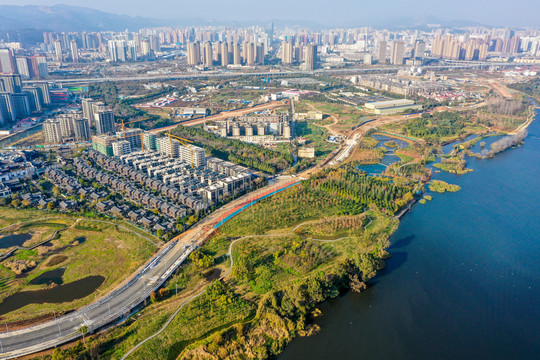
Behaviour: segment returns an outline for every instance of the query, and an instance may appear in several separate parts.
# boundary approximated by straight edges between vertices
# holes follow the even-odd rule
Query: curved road
[[[195,246],[187,245],[174,240],[161,250],[141,269],[128,281],[123,285],[95,303],[69,314],[44,323],[27,328],[0,334],[0,359],[9,359],[47,349],[76,339],[83,335],[78,331],[85,325],[89,332],[93,332],[103,326],[129,315],[137,306],[150,296],[151,292],[157,289],[176,268],[184,261]]]
[[[106,325],[122,320],[131,313],[150,296],[151,292],[157,290],[173,272],[179,266],[183,263],[191,252],[214,231],[213,224],[224,214],[249,199],[262,194],[272,187],[279,187],[290,182],[289,178],[283,178],[272,184],[247,194],[225,205],[208,216],[191,229],[180,235],[164,247],[141,269],[136,272],[125,284],[94,303],[65,316],[59,317],[53,320],[27,328],[0,334],[0,359],[10,359],[48,349],[75,340],[83,335],[79,331],[83,326],[87,327],[89,333],[94,332]]]

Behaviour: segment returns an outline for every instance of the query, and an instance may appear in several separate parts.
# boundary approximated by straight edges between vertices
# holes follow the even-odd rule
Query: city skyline
[[[225,3],[214,0],[206,0],[201,2],[180,4],[171,0],[161,0],[157,2],[160,6],[146,7],[147,3],[141,0],[129,1],[129,5],[124,1],[112,1],[98,0],[90,3],[86,0],[73,0],[65,5],[85,7],[101,11],[125,15],[174,21],[197,20],[210,23],[215,22],[233,22],[248,23],[255,19],[260,22],[275,21],[326,26],[389,26],[426,25],[440,22],[443,26],[473,24],[491,26],[504,26],[535,27],[538,23],[534,14],[540,10],[540,4],[527,0],[518,0],[512,3],[512,9],[522,9],[522,11],[509,12],[503,1],[490,2],[483,0],[472,3],[462,0],[458,0],[451,3],[436,4],[426,0],[415,0],[405,3],[394,0],[390,0],[383,9],[372,3],[359,3],[349,0],[340,1],[341,6],[335,6],[335,3],[324,3],[314,4],[305,0],[299,0],[291,3],[283,0],[276,0],[270,5],[256,5],[245,0],[235,0]],[[43,0],[37,5],[35,0],[1,0],[0,5],[22,5],[51,6],[60,3],[56,0]],[[341,12],[343,8],[350,9],[345,13]]]

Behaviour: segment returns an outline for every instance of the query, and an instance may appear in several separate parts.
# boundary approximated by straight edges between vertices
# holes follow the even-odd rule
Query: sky
[[[77,6],[83,6],[114,13],[163,19],[186,18],[196,18],[210,20],[251,22],[251,21],[290,20],[315,22],[324,25],[337,25],[356,26],[380,24],[388,25],[409,18],[425,20],[435,18],[445,21],[458,20],[472,21],[486,25],[524,27],[540,27],[540,1],[536,0],[366,0],[274,0],[267,1],[249,0],[63,0],[0,0],[1,5],[27,5],[31,4],[52,5],[60,3]]]

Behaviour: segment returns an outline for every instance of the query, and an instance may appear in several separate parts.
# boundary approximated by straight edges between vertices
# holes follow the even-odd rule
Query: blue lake
[[[442,172],[435,174],[436,178],[461,186],[462,190],[456,193],[434,194],[433,200],[425,205],[418,204],[403,218],[399,228],[391,239],[390,255],[386,268],[372,281],[372,286],[362,294],[350,293],[322,304],[323,316],[317,319],[322,331],[314,336],[295,339],[278,358],[282,360],[319,359],[538,359],[540,355],[540,144],[540,116],[536,115],[523,146],[500,153],[493,159],[468,159],[468,166],[475,170],[463,176]]]

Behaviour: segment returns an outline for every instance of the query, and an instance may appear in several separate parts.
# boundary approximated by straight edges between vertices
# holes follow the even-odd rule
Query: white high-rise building
[[[195,167],[203,167],[206,163],[205,149],[193,145],[183,146],[185,145],[179,145],[179,156],[181,160]]]
[[[392,65],[403,65],[404,53],[404,42],[400,41],[396,41],[392,43],[391,62]]]
[[[157,146],[157,150],[161,153],[166,155],[170,157],[177,158],[179,155],[179,149],[180,143],[176,140],[172,140],[167,137],[162,137],[157,139],[156,144]]]
[[[124,155],[131,153],[131,145],[129,141],[125,140],[119,140],[121,141],[117,141],[112,144],[113,155],[118,157]]]
[[[70,44],[71,50],[71,54],[72,62],[74,63],[78,63],[79,61],[79,56],[78,47],[77,43],[75,39],[73,39]]]
[[[63,62],[63,58],[62,45],[60,40],[56,40],[54,43],[55,53],[55,60],[59,62]]]
[[[62,130],[61,132],[60,121],[52,119],[47,119],[43,124],[44,133],[45,137],[45,142],[52,144],[59,144],[63,143]]]

